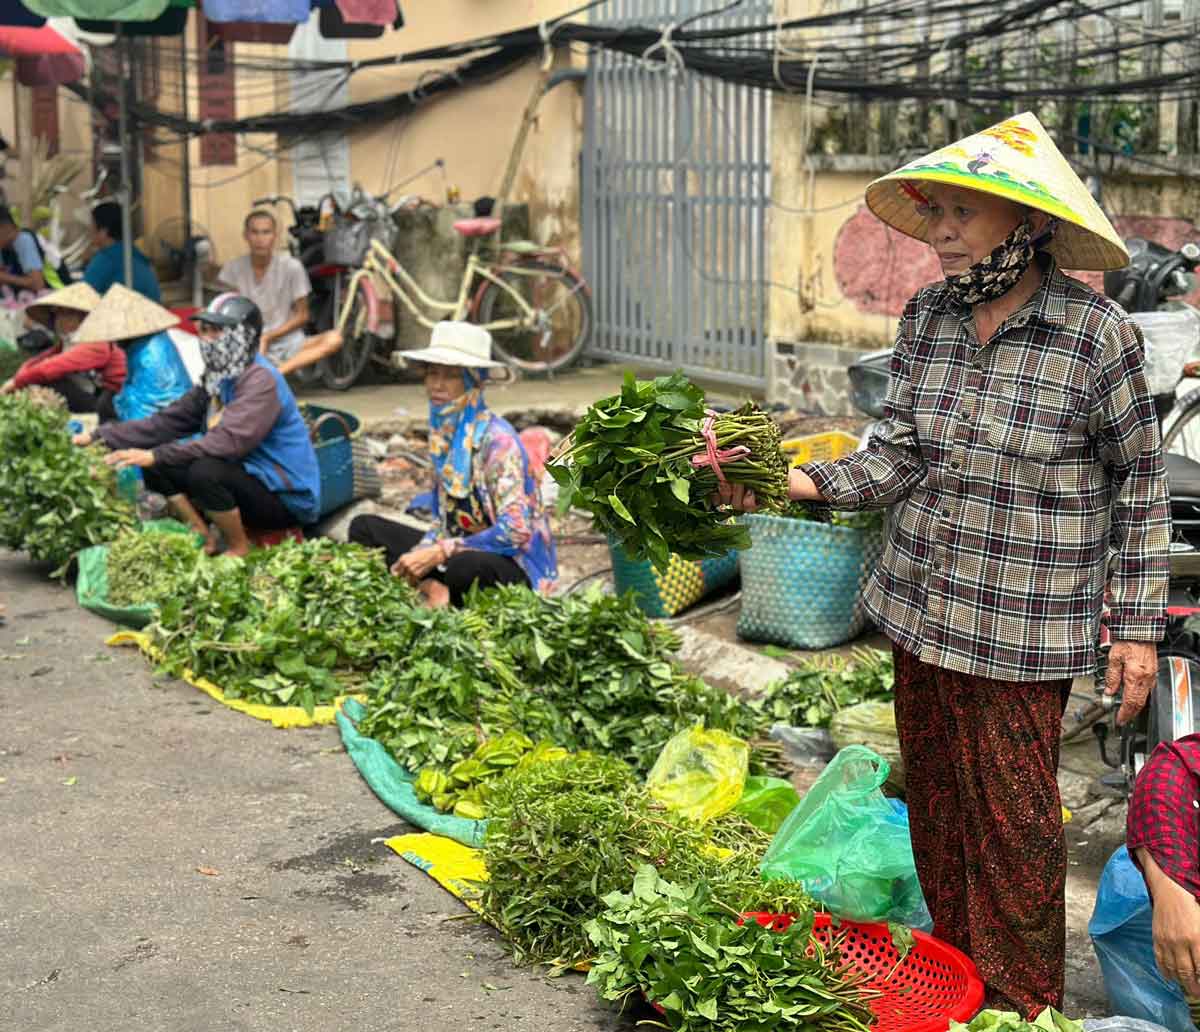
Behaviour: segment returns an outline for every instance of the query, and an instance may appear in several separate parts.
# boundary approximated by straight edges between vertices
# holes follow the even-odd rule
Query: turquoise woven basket
[[[618,596],[633,592],[637,606],[651,618],[671,617],[678,614],[729,583],[737,576],[739,563],[738,552],[732,551],[721,557],[691,562],[674,555],[666,572],[658,572],[649,561],[636,561],[629,558],[620,543],[610,538],[609,547],[613,568],[615,589]]]
[[[747,514],[741,518],[750,531],[753,546],[741,554],[742,601],[737,633],[743,639],[808,649],[828,648],[855,638],[868,624],[861,600],[863,589],[883,550],[883,528],[864,530],[761,514]]]

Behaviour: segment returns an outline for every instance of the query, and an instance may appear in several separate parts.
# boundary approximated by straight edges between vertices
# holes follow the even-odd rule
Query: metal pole
[[[182,169],[183,215],[185,225],[184,240],[185,249],[191,249],[192,227],[192,205],[190,157],[190,136],[185,133],[182,138]],[[187,33],[186,28],[181,37],[181,115],[186,124],[189,120],[189,105],[188,54]],[[192,302],[194,307],[202,307],[203,301],[200,270],[200,255],[193,252],[193,291]]]
[[[131,166],[129,147],[127,100],[128,80],[131,70],[128,60],[128,41],[122,36],[121,22],[116,22],[116,29],[121,81],[119,85],[119,127],[122,211],[122,243],[125,286],[133,288],[132,224],[131,211],[132,193],[130,188]]]

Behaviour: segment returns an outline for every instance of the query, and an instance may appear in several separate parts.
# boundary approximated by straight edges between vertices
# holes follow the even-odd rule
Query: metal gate
[[[593,290],[595,325],[589,352],[602,357],[753,387],[766,384],[766,212],[770,195],[768,154],[770,101],[766,91],[720,82],[662,64],[599,51],[592,56],[586,91],[582,220],[586,276]],[[602,9],[605,24],[665,27],[702,12],[708,0],[612,0]],[[770,0],[753,0],[727,15],[689,24],[688,29],[770,24],[775,18]]]

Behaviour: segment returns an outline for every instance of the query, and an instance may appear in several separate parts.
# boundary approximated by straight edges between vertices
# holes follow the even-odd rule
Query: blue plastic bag
[[[1121,845],[1106,864],[1098,888],[1096,903],[1088,928],[1100,964],[1111,1011],[1115,1014],[1157,1023],[1175,1032],[1194,1030],[1183,994],[1178,984],[1166,981],[1159,972],[1153,955],[1152,912],[1149,897],[1142,875],[1129,857],[1126,847]]]
[[[114,397],[114,405],[119,421],[125,421],[145,418],[161,410],[191,389],[192,383],[186,367],[168,333],[164,331],[125,344],[128,370],[124,388]]]
[[[764,878],[794,878],[832,913],[851,920],[896,922],[928,932],[933,926],[916,873],[906,808],[885,797],[881,791],[890,771],[885,759],[864,746],[850,745],[840,751],[788,817],[766,851],[760,870]]]

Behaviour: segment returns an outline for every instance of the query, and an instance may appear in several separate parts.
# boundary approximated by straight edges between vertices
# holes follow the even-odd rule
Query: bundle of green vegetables
[[[661,875],[652,865],[640,867],[629,890],[606,894],[602,913],[585,925],[588,937],[598,952],[586,979],[606,999],[624,1002],[644,996],[659,1007],[667,1028],[689,1032],[739,1032],[743,1030],[820,1029],[824,1032],[866,1032],[874,1019],[867,1002],[880,994],[863,988],[867,977],[846,964],[835,943],[827,947],[811,936],[811,912],[782,930],[766,929],[753,920],[740,921],[741,910],[718,898],[707,882],[678,883]]]
[[[78,448],[71,443],[65,410],[40,405],[22,392],[0,396],[0,541],[7,547],[27,552],[32,559],[56,564],[58,576],[76,552],[86,547],[114,540],[122,529],[133,526],[136,517],[132,506],[116,497],[114,473],[102,462],[106,451],[101,447]]]
[[[1041,1011],[1033,1021],[1027,1021],[1018,1013],[991,1009],[982,1011],[966,1025],[952,1020],[949,1024],[950,1032],[1083,1032],[1083,1026],[1080,1022],[1067,1018],[1055,1009],[1047,1007]]]
[[[814,904],[800,884],[784,880],[765,882],[756,871],[771,837],[731,813],[699,827],[654,802],[623,763],[585,752],[516,769],[500,778],[492,787],[490,813],[483,849],[489,879],[481,885],[480,905],[486,918],[502,931],[519,959],[568,967],[590,958],[593,952],[583,925],[601,913],[606,894],[628,890],[639,867],[650,863],[666,877],[683,881],[705,880],[715,897],[731,908],[807,914]]]
[[[390,574],[379,554],[359,546],[318,539],[301,543],[287,542],[241,559],[223,556],[198,564],[161,605],[159,619],[150,629],[163,654],[163,668],[177,675],[187,668],[221,686],[227,697],[271,704],[298,704],[308,710],[360,685],[377,663],[407,652],[421,616],[413,590]]]
[[[768,415],[748,404],[734,412],[708,416],[702,391],[680,374],[638,382],[627,372],[622,392],[591,406],[570,437],[568,448],[548,468],[561,489],[560,506],[577,506],[590,512],[599,531],[618,540],[632,559],[650,559],[659,569],[666,569],[672,552],[688,560],[723,555],[732,548],[749,548],[749,534],[712,503],[719,477],[755,492],[760,511],[779,512],[788,504],[788,460],[780,450],[780,431]]]
[[[109,546],[107,560],[108,603],[121,607],[149,604],[157,605],[178,593],[204,554],[191,534],[127,531],[122,532]]]
[[[853,651],[849,660],[839,656],[804,660],[783,680],[771,685],[751,704],[775,722],[800,727],[828,727],[833,716],[841,710],[868,701],[886,702],[893,700],[894,672],[892,655],[879,649],[861,648]]]
[[[571,750],[597,750],[624,761],[641,773],[648,771],[665,742],[678,731],[700,722],[752,741],[770,725],[762,714],[727,694],[677,670],[669,660],[679,641],[672,631],[648,620],[631,599],[618,599],[598,592],[547,599],[525,587],[504,587],[473,595],[470,610],[429,612],[404,658],[378,667],[367,684],[367,714],[359,724],[361,732],[380,741],[406,770],[436,767],[449,777],[449,767],[468,757],[482,740],[516,730],[532,741],[548,741]],[[771,745],[758,737],[752,757],[756,771],[774,760]]]

